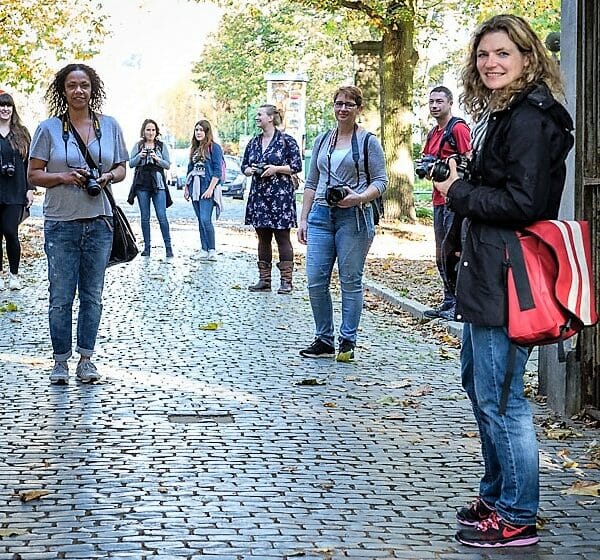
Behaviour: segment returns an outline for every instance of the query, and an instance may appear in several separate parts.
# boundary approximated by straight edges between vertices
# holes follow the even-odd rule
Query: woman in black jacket
[[[7,288],[15,290],[21,288],[21,284],[18,274],[21,252],[18,230],[24,208],[32,205],[34,187],[27,182],[27,166],[29,147],[31,138],[28,131],[21,121],[14,104],[12,96],[5,92],[0,92],[0,290],[6,285],[2,276],[2,237],[6,242],[6,249],[9,265]]]
[[[457,306],[456,318],[464,322],[461,358],[462,383],[470,398],[479,428],[485,468],[477,500],[457,512],[457,519],[464,527],[456,535],[459,542],[476,547],[526,546],[538,542],[536,518],[539,502],[539,474],[537,442],[530,408],[523,391],[523,375],[528,355],[527,348],[512,345],[508,337],[503,237],[538,220],[557,218],[565,177],[565,159],[572,146],[572,121],[564,108],[553,96],[562,90],[558,66],[548,55],[539,39],[524,19],[510,15],[492,17],[478,28],[471,43],[468,61],[462,73],[464,92],[460,100],[477,125],[473,128],[474,178],[470,183],[460,179],[452,162],[450,179],[434,185],[447,197],[450,208],[464,218],[456,287]],[[510,383],[506,411],[501,411],[500,402],[505,379]],[[512,360],[512,371],[507,375]]]

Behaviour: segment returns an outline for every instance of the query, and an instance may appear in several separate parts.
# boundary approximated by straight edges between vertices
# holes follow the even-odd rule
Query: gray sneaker
[[[68,365],[66,361],[56,361],[50,374],[49,378],[51,384],[62,385],[68,384],[69,376],[68,369]]]
[[[77,379],[84,383],[90,383],[88,382],[98,381],[101,377],[97,370],[96,366],[88,359],[79,362],[76,369],[76,373]]]

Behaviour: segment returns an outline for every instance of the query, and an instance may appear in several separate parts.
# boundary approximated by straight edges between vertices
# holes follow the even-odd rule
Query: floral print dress
[[[290,175],[278,173],[270,177],[262,178],[253,175],[246,209],[245,224],[256,228],[289,229],[297,226],[295,191]],[[296,140],[289,135],[277,130],[265,151],[262,150],[262,135],[255,136],[247,145],[242,162],[243,169],[254,164],[264,163],[280,166],[289,165],[293,173],[301,172],[302,166],[300,151]]]

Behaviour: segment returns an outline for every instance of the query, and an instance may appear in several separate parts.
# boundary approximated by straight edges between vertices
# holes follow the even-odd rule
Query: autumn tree
[[[334,121],[331,102],[333,92],[340,83],[352,79],[354,70],[349,42],[338,40],[341,35],[359,37],[361,32],[343,19],[329,14],[320,15],[313,9],[278,0],[272,0],[268,3],[254,4],[240,2],[232,3],[224,14],[218,30],[208,38],[201,57],[194,67],[195,81],[202,92],[210,93],[219,105],[218,119],[221,126],[247,119],[252,108],[264,101],[266,92],[265,73],[274,72],[304,71],[309,73],[309,86],[307,92],[307,130],[310,138]],[[251,133],[254,129],[253,122],[247,131]]]
[[[38,83],[46,78],[48,66],[56,60],[76,59],[81,60],[87,59],[96,54],[96,47],[107,32],[104,25],[106,17],[103,13],[101,4],[95,0],[0,0],[0,85],[10,86],[23,91],[31,92]]]

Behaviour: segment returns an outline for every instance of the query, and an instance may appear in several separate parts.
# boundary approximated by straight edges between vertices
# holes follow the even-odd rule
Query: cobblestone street
[[[256,278],[254,239],[224,228],[217,229],[218,262],[198,261],[198,231],[192,220],[173,223],[175,259],[165,260],[160,245],[150,257],[108,270],[103,314],[95,361],[104,378],[96,385],[82,385],[74,380],[75,358],[70,361],[72,379],[68,386],[50,386],[47,376],[52,363],[48,330],[46,264],[43,256],[29,265],[24,290],[0,293],[0,302],[14,301],[19,311],[0,314],[0,560],[29,560],[66,558],[262,560],[481,559],[600,560],[600,498],[561,493],[579,479],[600,481],[600,470],[565,469],[558,451],[568,448],[572,459],[578,462],[599,431],[577,429],[581,437],[561,441],[546,439],[540,426],[542,498],[540,514],[545,522],[539,545],[520,550],[478,551],[454,542],[456,508],[475,498],[482,467],[475,422],[459,381],[458,353],[393,322],[381,312],[365,310],[355,363],[300,359],[297,351],[313,340],[313,324],[303,270],[297,271],[293,296],[247,292],[246,286]],[[49,494],[24,503],[18,493],[43,489]],[[549,411],[535,404],[536,419],[541,420]],[[219,324],[216,330],[200,329],[211,321]]]

